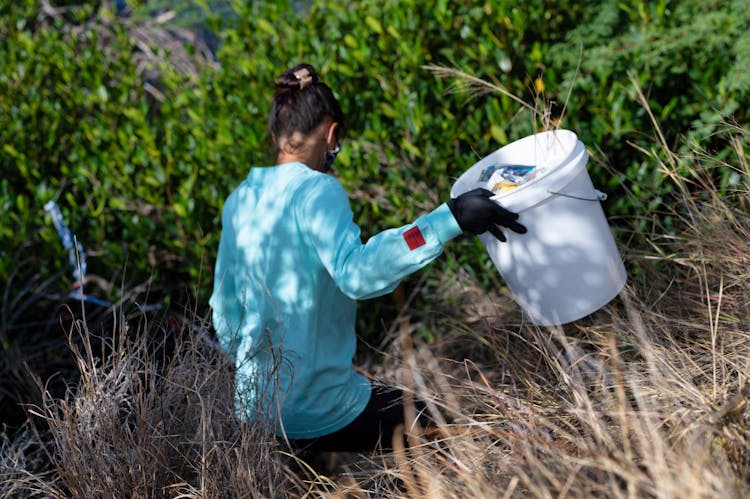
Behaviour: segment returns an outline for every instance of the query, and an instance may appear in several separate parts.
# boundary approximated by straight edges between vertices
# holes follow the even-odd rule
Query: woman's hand
[[[527,232],[526,227],[516,222],[518,214],[509,211],[491,199],[495,194],[491,191],[480,187],[462,194],[452,199],[447,203],[453,215],[463,231],[478,235],[488,231],[494,235],[497,239],[503,242],[507,240],[505,236],[498,226],[506,227],[518,233],[522,234]]]

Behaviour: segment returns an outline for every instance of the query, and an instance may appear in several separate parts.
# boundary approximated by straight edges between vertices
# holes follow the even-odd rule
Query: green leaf
[[[102,85],[100,85],[97,90],[97,94],[101,102],[106,102],[108,99],[108,93],[106,88]]]
[[[492,124],[490,128],[490,134],[492,138],[500,144],[504,145],[508,143],[508,138],[504,130],[500,126],[496,124]]]
[[[366,16],[365,21],[365,22],[370,28],[373,31],[380,35],[383,35],[383,29],[381,24],[378,20],[371,16]]]
[[[346,34],[344,37],[344,43],[348,46],[352,48],[357,48],[358,44],[357,40],[350,34]]]
[[[260,18],[255,21],[259,30],[267,35],[273,36],[277,36],[277,32],[274,26],[270,22],[262,18]]]
[[[181,218],[183,218],[187,217],[187,211],[183,205],[178,203],[173,203],[172,207],[176,215],[177,215]]]
[[[14,158],[17,158],[22,157],[21,156],[12,144],[4,144],[3,149],[5,153]]]

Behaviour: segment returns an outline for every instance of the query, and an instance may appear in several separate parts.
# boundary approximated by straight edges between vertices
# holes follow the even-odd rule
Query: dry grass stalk
[[[432,72],[437,76],[443,78],[450,78],[454,79],[454,83],[449,88],[448,93],[468,93],[470,98],[474,98],[493,93],[499,93],[508,97],[525,109],[532,112],[535,116],[538,113],[537,109],[520,98],[507,89],[500,83],[496,81],[490,82],[458,69],[435,65],[427,65],[423,67]]]
[[[543,99],[535,98],[535,103],[532,105],[506,88],[498,79],[491,75],[489,77],[491,81],[483,79],[459,69],[437,65],[425,65],[424,68],[430,71],[439,78],[452,79],[453,83],[449,87],[446,93],[465,93],[469,99],[477,98],[489,94],[500,94],[509,98],[519,105],[521,110],[530,111],[534,119],[534,128],[540,125],[539,131],[544,131],[557,129],[564,119],[565,114],[572,89],[571,85],[559,116],[553,119],[552,112],[553,102],[545,103]],[[581,52],[575,74],[576,76],[579,70],[582,57]]]

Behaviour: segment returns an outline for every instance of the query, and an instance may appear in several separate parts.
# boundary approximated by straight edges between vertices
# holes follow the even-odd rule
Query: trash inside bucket
[[[487,232],[479,237],[491,259],[508,286],[515,300],[536,325],[560,325],[580,319],[603,307],[619,293],[626,281],[626,272],[600,203],[600,193],[595,190],[586,169],[588,153],[573,131],[557,130],[536,134],[516,141],[492,153],[468,169],[455,183],[451,191],[452,198],[477,187],[494,190],[498,202],[510,210],[519,213],[519,221],[529,229],[525,235],[505,230],[508,242],[503,244]],[[516,182],[512,187],[500,182]],[[510,177],[524,171],[522,176]]]

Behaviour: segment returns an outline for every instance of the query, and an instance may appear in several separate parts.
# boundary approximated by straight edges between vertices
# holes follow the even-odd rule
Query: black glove
[[[507,239],[497,225],[503,226],[521,234],[528,232],[526,227],[516,222],[518,214],[510,212],[491,199],[495,194],[488,189],[478,188],[462,194],[446,202],[462,230],[477,235],[489,231],[499,240],[505,243]]]

